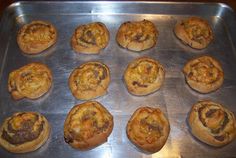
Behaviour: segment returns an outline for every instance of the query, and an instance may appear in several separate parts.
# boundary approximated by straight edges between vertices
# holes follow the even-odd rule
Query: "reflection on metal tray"
[[[236,31],[236,19],[233,11],[228,7],[223,4],[209,3],[135,2],[17,2],[7,9],[2,17],[0,25],[0,48],[1,78],[0,91],[0,121],[17,111],[37,111],[45,115],[52,125],[52,133],[48,142],[37,151],[30,153],[17,155],[7,152],[1,148],[0,151],[0,158],[23,157],[55,157],[59,158],[70,157],[82,157],[86,158],[91,157],[101,158],[142,157],[208,157],[236,157],[236,141],[222,148],[214,148],[204,144],[197,140],[190,134],[186,120],[189,110],[193,104],[202,99],[211,99],[226,105],[231,110],[236,114],[236,108],[235,104],[236,100],[236,61],[235,57]],[[87,61],[96,61],[103,61],[110,68],[111,74],[111,83],[108,90],[108,94],[102,97],[95,99],[103,104],[114,116],[114,129],[107,142],[100,146],[90,151],[79,151],[72,148],[64,142],[63,133],[63,126],[65,118],[68,112],[74,105],[83,102],[74,98],[70,92],[68,86],[68,79],[69,75],[74,68]],[[126,124],[132,113],[139,107],[146,105],[160,108],[169,119],[171,127],[170,135],[165,145],[161,151],[151,155],[145,154],[134,147],[127,138],[125,130]],[[10,95],[7,91],[7,81],[9,72],[26,64],[33,61],[38,61],[44,63],[50,67],[53,73],[54,79],[53,89],[46,96],[34,101],[25,99],[18,101],[13,101]],[[163,87],[158,91],[148,96],[140,97],[133,96],[127,92],[122,79],[123,73],[128,63],[132,60],[141,56],[149,56],[158,60],[164,65],[166,72],[166,79]],[[225,81],[222,87],[215,92],[203,95],[193,91],[186,85],[182,71],[183,66],[190,58],[203,54],[208,54],[214,56],[222,63],[225,74]],[[45,20],[52,22],[58,30],[59,34],[58,40],[56,44],[41,55],[33,56],[27,56],[22,54],[17,45],[16,40],[16,36],[17,32],[22,25],[37,19]],[[119,47],[115,40],[115,35],[119,25],[125,21],[132,20],[142,20],[147,19],[155,23],[159,31],[158,43],[154,48],[138,53],[133,52]],[[110,32],[111,38],[108,46],[98,55],[87,55],[77,54],[72,50],[69,42],[73,32],[77,25],[96,21],[100,21],[106,24]],[[198,51],[190,48],[182,44],[173,34],[173,29],[175,22],[189,16],[200,16],[208,20],[214,31],[214,40],[206,49]]]

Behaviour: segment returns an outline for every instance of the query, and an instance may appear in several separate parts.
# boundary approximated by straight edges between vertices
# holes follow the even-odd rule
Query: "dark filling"
[[[95,66],[100,68],[101,70],[102,68],[102,76],[100,76],[100,78],[98,79],[103,80],[106,78],[107,74],[107,70],[102,66],[98,64],[94,64]],[[95,76],[97,77],[99,73],[97,71],[93,71],[95,72]]]
[[[85,31],[85,29],[83,35],[79,38],[82,42],[93,45],[96,45],[96,40],[91,31]],[[88,39],[86,39],[87,36]]]
[[[140,87],[144,87],[145,88],[149,86],[145,85],[144,85],[136,81],[134,81],[131,83],[135,86],[136,85]]]
[[[224,120],[221,126],[219,126],[221,127],[217,129],[213,129],[210,131],[214,134],[217,134],[222,130],[224,129],[226,125],[229,121],[228,116],[226,112],[224,112]]]
[[[109,121],[105,121],[102,127],[100,127],[99,128],[98,123],[96,119],[94,119],[94,116],[98,113],[94,111],[87,111],[89,112],[85,112],[85,114],[83,116],[81,120],[82,122],[86,121],[90,119],[93,121],[92,124],[92,125],[95,129],[97,132],[97,133],[101,133],[99,132],[106,130],[109,126]]]
[[[145,38],[143,38],[143,34],[141,33],[136,35],[134,38],[135,41],[142,42],[145,41],[149,39],[149,35],[146,35],[146,37]],[[143,39],[142,38],[143,38]]]
[[[214,66],[211,62],[210,60],[207,64],[209,66],[204,66],[204,68],[208,69],[214,67]],[[218,75],[217,79],[212,80],[209,82],[206,83],[208,84],[212,84],[216,82],[217,82],[217,81],[219,77]],[[191,65],[194,69],[194,67],[198,67],[199,63],[199,62]],[[192,78],[193,77],[193,73],[191,71],[188,75],[188,77]],[[210,72],[208,73],[209,77],[212,77],[213,75],[214,74]],[[196,80],[194,81],[203,82],[200,80]]]
[[[141,120],[140,123],[140,124],[147,125],[148,129],[148,131],[155,131],[159,133],[162,133],[160,132],[164,129],[162,127],[157,124],[151,124],[146,121],[147,118],[145,118]]]
[[[88,120],[92,117],[96,115],[96,112],[94,111],[88,111],[90,112],[85,112],[85,114],[83,116],[81,121],[83,122]]]
[[[218,110],[216,109],[210,109],[208,112],[207,110],[206,117],[210,118],[208,117],[212,117],[212,115]]]
[[[40,126],[37,131],[32,132],[33,128],[32,128],[35,122],[31,121],[27,121],[23,122],[21,129],[17,130],[14,130],[10,123],[8,121],[8,131],[13,134],[12,136],[8,134],[9,133],[5,130],[3,130],[2,137],[4,139],[10,143],[15,145],[22,144],[26,142],[31,141],[39,137],[39,136],[43,129],[44,122],[41,123]]]
[[[95,123],[93,124],[96,129],[97,129],[97,133],[99,133],[106,130],[109,126],[109,121],[105,121],[102,127],[98,127],[97,122],[93,122]]]
[[[200,107],[198,111],[199,120],[200,120],[205,127],[207,127],[205,121],[202,117],[201,115],[202,111],[204,108],[205,107]]]
[[[229,121],[228,116],[226,112],[224,112],[224,120],[220,127],[216,129],[211,129],[211,133],[216,134],[217,134],[224,129],[226,125]],[[202,118],[201,114],[202,110],[206,107],[201,107],[200,109],[199,107],[198,113],[199,119],[206,128],[207,126],[205,121],[204,118]],[[218,109],[211,109],[206,113],[206,117],[210,118],[217,110]]]
[[[64,137],[65,142],[68,143],[73,143],[73,139],[72,138],[68,136],[69,137]]]
[[[221,136],[214,136],[215,139],[219,141],[224,141],[224,137],[225,138],[222,134]]]

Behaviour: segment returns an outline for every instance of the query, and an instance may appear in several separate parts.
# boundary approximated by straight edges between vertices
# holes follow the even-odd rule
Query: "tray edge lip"
[[[187,5],[188,4],[201,5],[208,4],[218,6],[226,9],[230,11],[234,14],[236,15],[236,11],[230,6],[227,4],[223,2],[196,2],[184,1],[180,2],[168,1],[160,1],[150,0],[146,1],[142,0],[132,1],[128,0],[122,1],[121,0],[115,1],[106,1],[108,0],[102,1],[93,0],[85,1],[70,1],[72,0],[66,1],[61,1],[57,0],[55,1],[51,0],[47,1],[42,1],[38,0],[34,1],[27,1],[21,0],[23,1],[17,1],[12,3],[5,8],[1,16],[0,17],[0,25],[1,23],[3,18],[6,13],[13,8],[17,7],[18,6],[26,4],[30,4],[34,3],[37,4],[41,4],[60,3],[66,3],[70,4],[71,3],[83,4],[90,3],[88,4],[98,3],[102,4],[103,3],[112,4],[118,3],[129,4],[134,3],[139,4],[137,3],[144,4],[176,4],[178,5],[183,4]]]
[[[227,8],[232,9],[230,10],[234,11],[232,7],[227,4],[223,2],[198,2],[182,1],[177,2],[171,1],[160,1],[150,0],[146,1],[142,0],[132,1],[128,0],[122,1],[121,0],[115,1],[109,1],[105,0],[101,1],[94,0],[84,1],[70,1],[72,0],[64,1],[55,0],[57,1],[50,0],[48,1],[42,1],[38,0],[34,1],[27,1],[21,0],[23,1],[17,1],[12,3],[5,8],[6,11],[8,8],[12,8],[23,4],[42,3],[46,4],[55,3],[78,3],[76,4],[82,3],[86,4],[87,3],[121,3],[127,4],[130,3],[134,3],[151,4],[149,3],[158,4],[188,4],[201,5],[205,4],[218,5]]]

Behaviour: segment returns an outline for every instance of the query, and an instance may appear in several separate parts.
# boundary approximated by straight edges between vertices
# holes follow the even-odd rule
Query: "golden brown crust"
[[[110,73],[109,69],[105,64],[98,62],[87,62],[78,67],[79,68],[74,69],[69,78],[69,86],[72,93],[77,99],[86,100],[98,97],[106,94],[107,93],[107,89],[109,85],[110,81]]]
[[[188,45],[193,48],[198,49],[202,49],[207,47],[213,39],[213,34],[212,30],[207,21],[198,17],[190,17],[176,24],[174,31],[177,37],[184,43]]]
[[[151,58],[147,57],[140,57],[131,62],[126,69],[124,74],[124,78],[126,86],[129,92],[132,94],[140,96],[145,95],[152,93],[156,91],[160,88],[164,81],[165,76],[165,72],[163,66],[157,61]]]
[[[201,93],[209,93],[216,90],[222,86],[224,79],[224,75],[223,70],[220,63],[217,60],[210,56],[202,56],[197,58],[196,58],[189,61],[187,63],[184,67],[183,70],[184,76],[185,74],[186,81],[189,85],[192,88],[197,91]]]
[[[135,111],[128,122],[126,129],[127,137],[128,135],[129,140],[139,148],[145,151],[154,153],[155,152],[159,151],[164,145],[168,137],[170,129],[170,126],[168,120],[161,111],[161,110],[157,108],[147,107],[141,107]]]
[[[151,21],[145,20],[141,20],[143,21],[131,21],[133,22],[128,21],[124,23],[120,26],[116,36],[116,39],[119,45],[130,50],[136,51],[140,51],[151,48],[151,47],[155,46],[155,45],[157,41],[158,31],[155,26]]]
[[[190,112],[189,119],[188,117],[189,126],[190,124],[192,134],[200,140],[206,143],[207,144],[218,147],[224,146],[234,140],[236,136],[236,123],[235,118],[233,113],[227,109],[222,105],[211,101],[206,100],[204,101],[199,101],[198,103],[194,104]]]
[[[72,47],[77,53],[90,54],[97,54],[99,53],[101,49],[103,49],[108,45],[109,41],[109,32],[105,25],[106,24],[104,24],[100,22],[93,22],[95,23],[84,24],[86,25],[81,25],[76,28],[74,33],[71,39],[71,43]]]
[[[36,54],[40,53],[45,50],[51,46],[56,43],[57,37],[57,33],[56,29],[51,23],[43,21],[32,21],[32,22],[23,26],[19,31],[17,35],[17,42],[21,50],[26,54]]]
[[[52,84],[52,75],[51,71],[46,65],[39,63],[30,63],[18,69],[13,71],[9,74],[8,85],[8,89],[12,96],[15,100],[21,99],[23,98],[36,99],[40,97],[46,93],[50,88]]]
[[[0,129],[0,145],[7,150],[14,153],[24,153],[34,151],[36,150],[44,144],[48,139],[50,134],[51,128],[46,118],[42,115],[36,112],[18,112],[7,118],[3,123]]]
[[[66,142],[74,148],[76,148],[82,150],[87,150],[95,147],[107,141],[108,136],[111,134],[113,127],[113,117],[105,107],[98,102],[94,101],[90,101],[75,106],[71,109],[65,121],[64,128],[64,134],[65,142]]]
[[[30,63],[18,69],[13,71],[9,74],[8,83],[8,90],[11,94],[13,98],[13,99],[18,100],[24,98],[32,99],[36,99],[48,92],[52,84],[52,74],[50,70],[46,65],[39,63]]]

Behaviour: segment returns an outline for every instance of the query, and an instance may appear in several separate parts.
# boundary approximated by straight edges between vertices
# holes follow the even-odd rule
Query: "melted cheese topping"
[[[129,69],[130,80],[135,81],[141,85],[146,85],[151,84],[156,81],[157,77],[158,77],[159,69],[158,65],[150,61],[144,60],[145,61],[141,61],[134,66]]]
[[[55,38],[55,34],[56,34],[54,29],[51,25],[43,23],[38,22],[34,22],[26,26],[26,30],[23,32],[22,33],[22,42],[26,44],[28,43],[35,44],[47,44],[47,43]]]
[[[214,83],[215,81],[219,80],[219,79],[222,75],[222,71],[217,68],[214,64],[210,58],[209,58],[203,57],[205,58],[201,58],[197,59],[197,62],[194,62],[190,67],[190,72],[188,74],[188,78],[197,82],[200,82],[208,84]]]
[[[201,116],[204,120],[204,122],[208,128],[212,129],[216,129],[220,127],[221,127],[222,124],[225,118],[225,112],[220,108],[216,105],[212,104],[205,104],[203,105],[207,107],[205,108],[201,111]],[[210,110],[213,111],[211,114],[209,114]]]
[[[18,115],[13,117],[9,122],[14,130],[22,130],[24,128],[23,124],[28,121],[33,123],[32,130],[32,132],[37,131],[39,129],[42,122],[42,118],[36,114],[34,113],[21,113],[23,114],[18,114]]]
[[[155,110],[151,112],[147,110],[141,110],[138,114],[132,121],[131,126],[130,124],[130,129],[132,129],[134,138],[135,139],[139,141],[144,141],[150,144],[156,142],[163,134],[163,130],[164,122],[161,117],[160,115],[160,111],[156,110]]]
[[[22,94],[24,96],[29,96],[39,95],[40,93],[44,93],[50,88],[51,84],[52,81],[50,72],[46,66],[41,64],[33,63],[34,64],[29,64],[19,69],[12,72],[9,77],[10,82],[10,86],[11,86],[10,90],[16,90]]]
[[[109,124],[109,122],[112,118],[112,116],[103,109],[100,105],[91,103],[84,106],[85,105],[80,105],[80,107],[71,115],[69,125],[69,131],[73,131],[71,132],[75,134],[73,135],[76,138],[74,139],[80,140],[84,140],[88,139],[92,137],[96,134],[98,134],[104,131],[108,128]]]
[[[157,34],[154,24],[149,21],[145,20],[138,22],[127,22],[121,25],[120,31],[124,34],[125,38],[128,42],[136,41],[137,42],[142,42],[147,40],[154,39],[156,38]]]
[[[99,64],[100,65],[96,64],[89,63],[89,64],[82,65],[82,67],[79,67],[74,73],[73,77],[75,81],[74,83],[78,89],[78,90],[82,91],[87,90],[91,90],[95,89],[99,86],[101,86],[100,84],[102,80],[104,80],[107,74],[108,74],[106,69],[103,65]]]
[[[221,105],[217,103],[210,101],[202,101],[194,105],[194,111],[198,114],[194,115],[196,116],[195,120],[197,121],[195,125],[199,127],[194,127],[196,128],[200,128],[215,141],[224,143],[228,143],[229,142],[234,138],[235,134],[235,119],[233,113],[226,109]],[[202,139],[205,140],[204,136]]]
[[[94,45],[95,45],[101,48],[105,48],[109,39],[108,40],[107,30],[103,23],[95,22],[97,23],[92,23],[85,25],[80,26],[77,30],[76,28],[75,37],[76,39],[78,44],[85,47],[90,47]]]
[[[184,31],[185,30],[187,34],[190,39],[195,41],[201,44],[202,43],[208,39],[210,39],[212,35],[212,33],[210,29],[210,28],[206,22],[199,19],[189,19],[183,22],[184,27]]]

